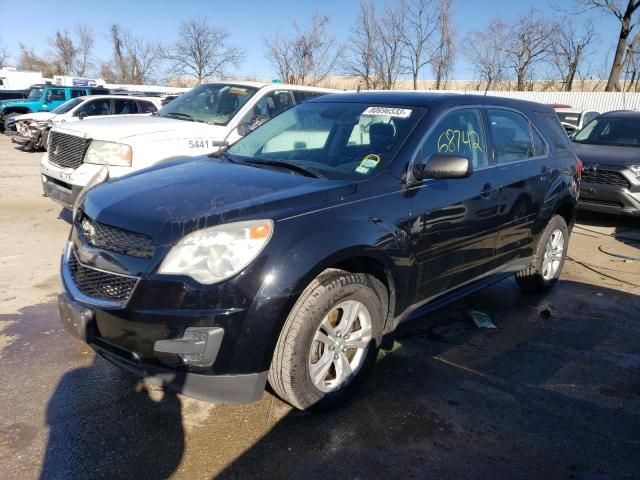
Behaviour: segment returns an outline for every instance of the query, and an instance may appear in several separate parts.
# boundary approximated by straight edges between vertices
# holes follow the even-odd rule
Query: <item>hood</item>
[[[149,235],[156,244],[171,244],[191,231],[234,221],[259,218],[279,219],[339,200],[355,192],[356,187],[352,182],[323,180],[292,174],[283,170],[274,170],[230,163],[206,157],[198,157],[194,159],[184,159],[168,162],[100,185],[90,190],[84,199],[82,210],[98,222]]]
[[[37,122],[51,120],[58,115],[49,112],[34,112],[36,113],[23,114],[15,117],[15,121],[21,121],[28,120],[39,121]]]
[[[584,165],[609,165],[625,167],[634,164],[640,164],[640,147],[627,147],[584,144],[573,142],[574,150],[579,159],[581,159]]]
[[[132,115],[130,116],[112,116],[108,118],[92,118],[76,121],[69,125],[56,128],[61,132],[93,139],[112,141],[125,141],[133,137],[144,135],[151,136],[161,134],[164,140],[186,138],[204,137],[222,140],[227,132],[226,127],[211,125],[203,123],[155,116],[146,116]]]
[[[34,103],[38,103],[31,100],[23,99],[8,99],[10,100],[5,100],[0,102],[0,108],[4,107],[21,106],[27,106]]]

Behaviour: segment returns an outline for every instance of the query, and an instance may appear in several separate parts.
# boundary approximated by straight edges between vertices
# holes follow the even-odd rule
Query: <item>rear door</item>
[[[474,171],[470,177],[461,179],[426,179],[414,194],[411,213],[412,229],[412,243],[417,265],[416,303],[467,283],[490,272],[492,268],[498,233],[498,210],[499,200],[497,171],[490,158],[485,123],[480,108],[470,108],[465,107],[446,113],[425,138],[420,151],[420,161],[425,162],[436,153],[455,156],[464,156],[472,160]]]
[[[489,126],[494,146],[494,156],[498,165],[498,174],[500,186],[499,213],[500,232],[498,237],[496,262],[501,265],[519,259],[524,261],[532,255],[540,224],[536,221],[540,216],[552,177],[558,173],[549,156],[549,148],[545,140],[533,124],[520,112],[511,109],[496,107],[486,109]]]

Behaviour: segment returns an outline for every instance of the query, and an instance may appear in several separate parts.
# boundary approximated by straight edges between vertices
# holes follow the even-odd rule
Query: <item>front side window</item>
[[[532,158],[536,156],[532,140],[529,122],[525,117],[518,113],[509,110],[495,109],[487,109],[489,122],[495,145],[499,163],[507,163]]]
[[[87,116],[94,116],[111,115],[110,99],[101,99],[87,102],[86,104],[78,108],[78,109],[75,113],[76,116],[83,114]]]
[[[134,114],[138,113],[138,108],[136,103],[134,100],[126,99],[114,99],[115,114]]]
[[[243,119],[241,123],[247,125],[250,129],[254,129],[279,114],[293,106],[293,99],[289,90],[277,90],[267,94],[259,100],[256,103],[252,110]]]
[[[140,113],[153,113],[157,111],[157,107],[151,102],[145,101],[141,101],[141,100],[137,102],[138,104],[138,109]]]
[[[393,158],[423,113],[423,108],[404,108],[377,106],[355,103],[343,103],[305,102],[287,110],[244,137],[228,151],[231,158],[237,161],[255,163],[276,161],[293,163],[314,171],[329,179],[364,179],[382,170]],[[368,130],[360,135],[362,125],[366,125]]]
[[[62,89],[49,89],[46,95],[46,101],[49,102],[62,101],[66,100],[65,93],[66,92]]]
[[[459,109],[445,115],[428,136],[422,145],[421,154],[422,162],[427,162],[429,158],[436,154],[465,157],[471,160],[474,170],[488,165],[486,141],[481,114],[477,109]]]
[[[158,116],[188,121],[207,123],[215,125],[227,125],[230,121],[248,100],[257,92],[256,88],[226,84],[205,84],[195,88],[173,100],[158,112]]]
[[[587,144],[636,147],[640,145],[640,117],[631,116],[623,117],[616,117],[600,116],[592,121],[575,135],[574,142],[578,143]]]
[[[76,89],[72,89],[70,93],[71,94],[71,98],[75,98],[80,97],[86,95],[85,91],[84,90]]]

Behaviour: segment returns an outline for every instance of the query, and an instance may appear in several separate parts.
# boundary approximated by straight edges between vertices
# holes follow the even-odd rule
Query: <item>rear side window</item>
[[[472,161],[474,169],[482,168],[488,165],[488,159],[486,151],[486,139],[481,115],[478,109],[459,109],[445,115],[438,123],[423,143],[421,154],[422,162],[428,161],[431,156],[437,154],[466,157]]]
[[[541,129],[545,132],[546,137],[555,150],[571,149],[570,141],[566,131],[560,122],[556,114],[549,112],[534,112],[537,118],[542,121]]]
[[[529,122],[524,116],[511,110],[493,109],[488,109],[487,112],[499,163],[508,163],[532,158],[536,156],[531,134]]]
[[[304,91],[294,90],[293,92],[294,98],[296,103],[300,103],[308,99],[323,95],[325,94],[323,92],[309,91]]]
[[[157,111],[157,107],[151,102],[145,101],[138,101],[137,104],[138,102],[139,113],[153,113]]]

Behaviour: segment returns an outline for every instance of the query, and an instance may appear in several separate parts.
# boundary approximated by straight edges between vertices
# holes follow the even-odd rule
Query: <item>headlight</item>
[[[132,150],[129,145],[111,142],[97,140],[93,140],[90,144],[84,157],[84,163],[99,164],[117,166],[131,166],[132,156]]]
[[[639,178],[640,178],[640,165],[631,165],[629,168],[634,175]]]
[[[212,284],[226,279],[241,271],[257,257],[267,244],[272,236],[274,224],[272,220],[252,220],[221,225],[196,231],[182,238],[170,251],[161,264],[158,273],[186,275],[203,284]]]

